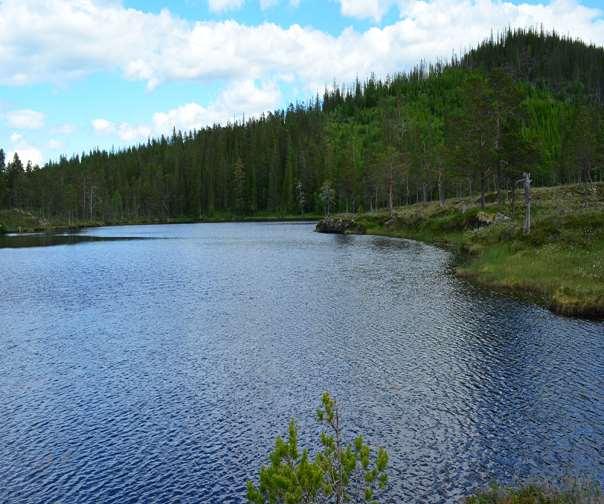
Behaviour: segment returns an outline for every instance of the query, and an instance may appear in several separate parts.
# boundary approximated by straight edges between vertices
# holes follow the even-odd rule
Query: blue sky
[[[10,154],[17,151],[23,159],[37,163],[97,147],[117,148],[169,132],[174,127],[184,129],[199,128],[285,106],[288,102],[312,97],[315,92],[334,82],[347,82],[374,72],[380,76],[409,68],[420,59],[446,58],[478,43],[492,32],[506,28],[542,25],[599,44],[604,44],[604,6],[597,0],[507,1],[493,0],[209,0],[0,0],[0,146]]]

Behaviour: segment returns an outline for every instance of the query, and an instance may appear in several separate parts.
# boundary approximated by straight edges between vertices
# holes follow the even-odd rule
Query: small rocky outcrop
[[[326,217],[318,222],[316,226],[316,232],[322,233],[341,234],[365,234],[365,227],[361,224],[355,221],[354,218],[340,217]]]
[[[493,224],[497,224],[510,221],[510,217],[507,216],[501,213],[491,214],[483,211],[479,211],[477,215],[477,220],[480,227],[484,226],[488,226]]]
[[[400,226],[399,221],[396,215],[392,215],[388,220],[384,222],[384,228],[389,231],[391,231],[395,229]]]

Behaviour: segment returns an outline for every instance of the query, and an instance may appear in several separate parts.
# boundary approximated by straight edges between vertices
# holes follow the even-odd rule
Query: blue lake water
[[[348,433],[366,433],[369,443],[388,447],[391,465],[387,502],[451,502],[495,479],[505,482],[534,476],[589,475],[604,483],[604,324],[560,317],[538,307],[471,287],[450,273],[450,256],[442,250],[412,242],[377,237],[314,234],[312,224],[251,223],[113,227],[86,231],[85,239],[44,243],[57,246],[0,249],[0,502],[243,502],[246,480],[255,477],[277,434],[285,434],[289,417],[296,417],[301,427],[301,444],[310,445],[316,438],[314,412],[325,389],[338,398]]]

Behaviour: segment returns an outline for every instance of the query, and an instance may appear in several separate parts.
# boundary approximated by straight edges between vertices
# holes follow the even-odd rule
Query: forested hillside
[[[331,89],[309,101],[239,123],[188,132],[175,131],[169,138],[162,137],[115,153],[98,150],[38,167],[24,166],[17,157],[7,161],[0,150],[0,208],[22,208],[44,218],[114,222],[220,215],[293,214],[331,210],[358,211],[464,195],[494,192],[502,199],[524,171],[530,171],[537,186],[602,179],[604,175],[604,48],[529,29],[504,33],[448,64],[424,65],[382,81],[374,78]]]

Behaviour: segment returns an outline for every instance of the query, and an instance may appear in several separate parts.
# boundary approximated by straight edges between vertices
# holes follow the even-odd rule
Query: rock
[[[511,220],[511,218],[501,213],[491,214],[483,211],[479,211],[476,216],[478,223],[479,227],[483,226],[487,226],[500,223],[507,222]]]
[[[495,223],[500,223],[507,222],[511,221],[511,218],[508,216],[504,214],[498,212],[495,216]]]
[[[385,229],[390,230],[391,230],[397,227],[397,221],[398,223],[396,216],[393,216],[389,218],[384,224]]]
[[[495,215],[487,213],[483,211],[479,211],[476,216],[479,226],[487,226],[493,224],[495,220]]]
[[[365,230],[364,226],[356,222],[353,218],[335,217],[328,217],[319,221],[316,226],[316,232],[336,234],[364,234]]]

